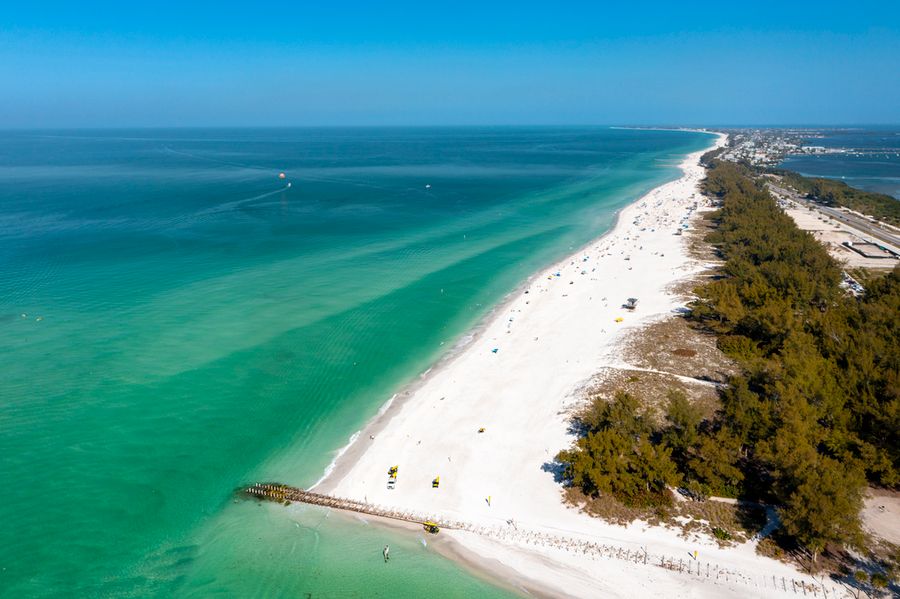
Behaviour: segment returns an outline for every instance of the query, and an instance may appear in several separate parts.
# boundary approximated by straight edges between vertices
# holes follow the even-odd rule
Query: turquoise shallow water
[[[676,173],[679,158],[708,144],[708,136],[696,133],[589,128],[486,128],[478,129],[331,129],[0,132],[0,478],[5,494],[0,506],[0,596],[209,596],[440,597],[509,595],[438,556],[417,537],[309,508],[276,508],[233,499],[233,489],[253,480],[275,479],[303,486],[318,479],[338,448],[404,383],[425,369],[532,271],[598,235],[612,224],[615,210]],[[396,559],[386,568],[379,551],[389,541]]]

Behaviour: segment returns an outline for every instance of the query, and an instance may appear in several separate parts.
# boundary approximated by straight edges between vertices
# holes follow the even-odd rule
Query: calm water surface
[[[805,140],[805,144],[836,148],[845,148],[859,151],[850,153],[788,156],[780,166],[808,176],[841,179],[849,185],[869,191],[886,194],[900,199],[900,129],[896,128],[879,127],[874,128],[830,130],[824,132],[825,137]]]
[[[709,136],[698,133],[574,128],[351,129],[64,131],[0,132],[0,482],[0,597],[148,596],[231,597],[501,597],[510,595],[436,555],[420,535],[392,531],[313,508],[265,506],[233,499],[235,488],[267,478],[304,486],[318,479],[338,448],[403,384],[440,356],[528,274],[608,229],[618,208],[675,175],[682,155],[708,145]],[[394,559],[387,567],[381,560],[382,544],[391,543]]]

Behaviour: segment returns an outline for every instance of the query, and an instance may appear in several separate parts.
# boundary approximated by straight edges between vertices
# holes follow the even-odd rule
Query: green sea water
[[[663,181],[676,177],[680,158],[709,144],[709,136],[697,133],[596,128],[400,128],[391,129],[214,129],[0,132],[0,565],[0,597],[464,597],[506,597],[512,594],[442,558],[420,536],[304,506],[281,507],[234,499],[235,488],[263,478],[306,486],[319,479],[339,448],[398,390],[461,340],[490,309],[535,270],[610,228],[616,210]],[[381,546],[391,543],[393,562],[382,563]]]

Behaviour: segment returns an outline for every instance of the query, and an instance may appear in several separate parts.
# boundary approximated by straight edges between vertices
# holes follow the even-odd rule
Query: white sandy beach
[[[490,571],[499,563],[512,585],[542,595],[574,597],[636,597],[660,593],[667,597],[766,596],[783,593],[793,595],[791,579],[815,583],[789,566],[755,555],[754,542],[723,550],[708,538],[683,539],[676,530],[636,523],[624,528],[585,515],[562,502],[562,488],[545,465],[574,440],[567,428],[583,387],[600,368],[622,365],[615,348],[639,327],[670,315],[686,301],[672,292],[673,284],[707,267],[688,256],[685,238],[674,231],[695,218],[705,203],[697,188],[704,175],[697,152],[682,162],[683,177],[657,188],[623,210],[614,229],[579,252],[534,277],[523,291],[501,308],[474,341],[430,375],[366,428],[315,490],[467,524],[486,533],[446,530],[440,533],[457,542],[452,552],[472,565]],[[590,542],[630,554],[601,556],[572,549],[571,540]],[[400,465],[396,489],[387,489],[387,468]],[[658,566],[663,556],[693,573],[671,571]],[[630,312],[620,307],[628,297],[639,297],[637,310]],[[434,477],[440,476],[440,489],[431,488]],[[554,540],[567,539],[566,547],[557,547]],[[648,564],[636,556],[646,550]]]

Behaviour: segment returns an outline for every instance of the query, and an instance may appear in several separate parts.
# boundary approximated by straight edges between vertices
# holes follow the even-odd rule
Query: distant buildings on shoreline
[[[719,158],[734,162],[745,162],[754,166],[767,167],[777,166],[789,155],[807,155],[846,154],[854,156],[886,154],[897,154],[897,150],[883,149],[860,149],[803,144],[805,140],[826,138],[825,129],[739,128],[737,129],[721,129],[729,135],[729,144]]]

